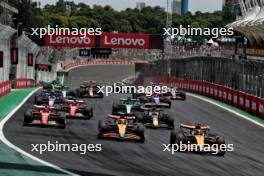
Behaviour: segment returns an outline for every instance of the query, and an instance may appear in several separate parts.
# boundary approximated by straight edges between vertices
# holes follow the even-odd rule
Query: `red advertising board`
[[[233,94],[234,90],[230,88],[228,88],[227,93],[227,103],[229,104],[233,104]]]
[[[240,108],[244,110],[245,108],[245,93],[241,92],[239,92],[238,97],[239,108]]]
[[[248,94],[245,94],[245,110],[250,113],[251,111],[251,104],[252,96]]]
[[[131,48],[148,49],[149,47],[149,35],[147,34],[138,34],[120,33],[103,33],[100,37],[100,47],[105,48]]]
[[[238,99],[238,95],[239,95],[238,91],[233,91],[233,105],[237,107],[239,107]]]
[[[86,36],[78,35],[45,35],[45,46],[66,47],[94,47],[95,45],[95,35],[89,35],[87,34]]]
[[[258,98],[254,96],[252,96],[251,99],[251,113],[255,115],[258,115],[258,110],[259,102],[259,98]]]
[[[223,99],[223,100],[226,104],[228,101],[228,88],[224,87],[223,87],[222,91],[223,89],[223,97],[222,95]]]
[[[264,99],[259,99],[259,114],[264,120]]]

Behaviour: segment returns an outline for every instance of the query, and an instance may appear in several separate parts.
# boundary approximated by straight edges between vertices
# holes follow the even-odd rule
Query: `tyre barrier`
[[[234,106],[247,112],[254,115],[262,117],[264,120],[264,99],[253,95],[247,94],[247,93],[235,90],[229,87],[224,86],[217,84],[204,81],[192,80],[185,80],[180,78],[174,77],[161,76],[157,76],[152,78],[153,80],[151,81],[162,83],[169,86],[174,86],[178,88],[180,90],[193,93],[202,95],[218,100],[227,104]]]
[[[15,86],[13,86],[17,89],[25,88],[29,88],[34,86],[34,80],[33,79],[23,78],[19,78],[15,80]]]
[[[11,81],[7,80],[9,81],[1,82],[0,85],[0,97],[1,97],[9,93],[10,93],[11,89]]]
[[[65,65],[63,68],[65,70],[69,69],[73,67],[84,65],[132,65],[135,63],[131,61],[124,61],[120,60],[114,61],[105,60],[101,60],[99,61],[85,61],[73,62]]]

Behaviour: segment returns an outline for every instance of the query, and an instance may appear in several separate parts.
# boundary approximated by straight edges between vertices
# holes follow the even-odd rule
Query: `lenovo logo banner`
[[[100,47],[105,48],[132,48],[145,49],[149,48],[149,35],[147,34],[137,34],[119,33],[103,33],[100,37]]]
[[[36,36],[32,37],[32,40],[38,44],[40,46],[66,47],[95,48],[126,48],[149,49],[163,49],[163,36],[161,35],[139,34],[129,33],[103,33],[100,35],[86,35],[88,36],[84,37],[81,35],[47,35],[43,38],[41,38],[41,39]]]
[[[85,37],[84,37],[80,35],[46,35],[45,38],[45,46],[65,47],[94,47],[95,43],[95,36],[93,35],[88,35]]]

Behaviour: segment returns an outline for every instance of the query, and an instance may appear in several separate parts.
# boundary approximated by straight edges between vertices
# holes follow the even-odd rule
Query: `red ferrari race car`
[[[65,104],[60,105],[59,109],[65,112],[66,113],[66,117],[72,119],[86,119],[88,120],[92,118],[93,114],[93,108],[88,106],[83,100],[70,99],[66,99],[64,103]]]
[[[168,99],[164,97],[161,97],[160,94],[154,94],[151,96],[147,96],[141,97],[139,98],[140,102],[140,103],[144,103],[145,107],[148,108],[154,107],[159,108],[170,108],[171,106],[171,101]]]
[[[24,120],[23,125],[26,126],[30,126],[49,127],[55,127],[64,129],[66,126],[66,115],[64,112],[60,112],[53,107],[43,106],[36,106],[32,109],[29,109],[25,111],[24,116]]]

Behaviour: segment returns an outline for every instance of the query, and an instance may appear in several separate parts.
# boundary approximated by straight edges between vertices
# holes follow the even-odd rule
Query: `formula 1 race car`
[[[112,107],[112,114],[118,114],[120,112],[128,114],[132,114],[136,111],[142,111],[141,109],[141,105],[136,99],[132,99],[129,97],[127,98],[121,98],[119,102],[120,103],[114,103]]]
[[[66,125],[66,117],[65,113],[61,112],[59,112],[54,108],[53,108],[46,106],[36,106],[32,109],[29,109],[25,111],[24,116],[24,120],[23,125],[26,126],[32,126],[49,127],[53,127],[60,128],[64,129]]]
[[[174,127],[174,119],[169,116],[164,110],[154,108],[145,108],[145,110],[143,114],[140,116],[139,114],[137,117],[138,122],[143,123],[145,127],[150,128],[164,128],[173,129]]]
[[[181,92],[179,91],[175,88],[169,88],[167,92],[162,94],[162,97],[166,97],[167,99],[176,100],[186,100],[186,96],[185,92]]]
[[[153,94],[152,96],[148,96],[140,97],[139,99],[140,103],[144,103],[145,107],[148,108],[154,107],[159,108],[170,108],[171,106],[171,101],[168,99],[160,96],[160,94]]]
[[[88,119],[88,120],[92,118],[93,114],[93,108],[88,106],[83,100],[77,100],[74,98],[67,98],[64,103],[58,106],[56,106],[57,109],[61,109],[60,110],[65,112],[66,113],[66,117],[72,119]]]
[[[225,154],[225,150],[221,150],[221,145],[225,145],[225,141],[223,137],[220,136],[215,134],[209,133],[210,129],[210,127],[203,124],[197,123],[198,124],[192,123],[190,124],[181,124],[180,126],[180,130],[178,131],[172,131],[170,137],[170,144],[176,144],[180,145],[180,143],[189,145],[190,147],[190,144],[198,144],[196,150],[192,152],[199,152],[199,153],[203,152],[216,153],[216,155],[220,156],[224,156]],[[204,147],[209,146],[209,149],[207,148]],[[219,147],[215,147],[215,145],[217,146]]]
[[[35,104],[38,105],[46,105],[53,106],[53,104],[58,104],[63,103],[64,99],[64,96],[62,92],[60,91],[54,91],[44,90],[42,91],[36,95],[35,96]]]
[[[76,93],[77,97],[81,97],[94,98],[98,97],[99,98],[103,98],[103,92],[100,92],[100,88],[99,90],[100,85],[95,82],[97,81],[86,81],[80,86],[81,87],[76,89]]]
[[[100,139],[109,138],[121,140],[133,140],[141,142],[145,142],[144,131],[144,126],[141,124],[135,122],[135,116],[133,116],[125,114],[121,114],[117,115],[108,115],[108,119],[105,122],[100,120],[99,123],[98,129],[99,131],[98,136]]]

